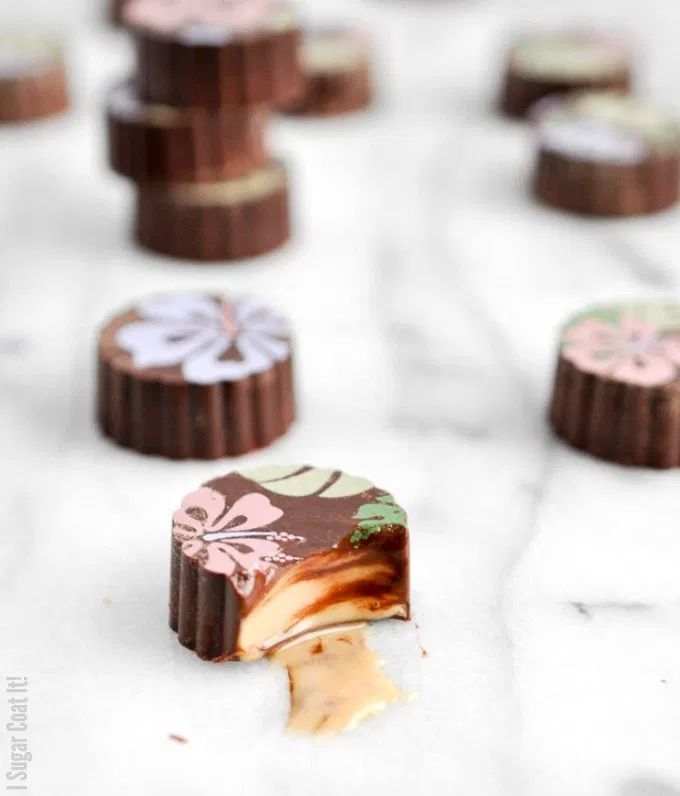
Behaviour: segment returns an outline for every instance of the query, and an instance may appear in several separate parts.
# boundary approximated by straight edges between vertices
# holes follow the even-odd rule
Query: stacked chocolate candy
[[[300,32],[292,8],[278,0],[129,0],[124,9],[124,23],[134,37],[137,59],[134,78],[114,88],[108,99],[109,156],[112,168],[138,185],[135,236],[142,246],[175,257],[204,260],[230,260],[260,255],[283,244],[289,236],[288,183],[284,165],[270,158],[265,141],[270,108],[289,104],[304,90],[299,58]]]

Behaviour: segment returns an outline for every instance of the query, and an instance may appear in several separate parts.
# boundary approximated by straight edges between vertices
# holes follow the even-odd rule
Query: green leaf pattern
[[[357,546],[379,532],[384,528],[390,526],[399,526],[406,527],[407,519],[406,512],[395,501],[393,495],[386,494],[375,498],[379,502],[361,505],[353,518],[360,521],[350,539],[352,545]]]

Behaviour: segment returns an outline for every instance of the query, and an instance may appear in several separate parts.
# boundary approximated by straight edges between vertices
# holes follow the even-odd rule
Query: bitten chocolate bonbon
[[[159,253],[180,258],[206,261],[235,260],[262,255],[283,245],[290,236],[287,175],[281,164],[272,164],[267,169],[259,170],[239,179],[217,183],[140,186],[138,191],[136,239],[140,245]]]
[[[157,182],[213,182],[241,177],[266,166],[269,160],[265,144],[265,134],[270,115],[268,109],[262,106],[245,109],[206,109],[198,107],[184,108],[147,104],[140,101],[130,83],[122,83],[110,92],[107,103],[107,115],[109,138],[109,162],[114,171],[138,183]]]
[[[129,0],[123,14],[125,24],[134,35],[138,62],[136,85],[140,97],[149,102],[168,105],[217,107],[261,104],[282,105],[295,99],[303,88],[299,55],[300,33],[294,13],[289,5],[279,0],[206,0],[188,3],[183,0]]]
[[[551,424],[556,433],[571,445],[595,456],[622,464],[658,468],[680,467],[680,305],[670,302],[640,302],[595,307],[572,318],[562,330],[550,417]]]
[[[288,640],[317,629],[360,620],[409,617],[408,536],[406,515],[389,493],[375,487],[369,480],[330,469],[295,466],[276,466],[232,473],[211,481],[185,497],[173,516],[170,606],[170,623],[183,645],[195,651],[203,659],[257,659]]]
[[[244,297],[221,297],[199,294],[170,294],[150,298],[112,319],[102,330],[99,337],[98,416],[102,432],[117,442],[140,452],[174,458],[211,459],[239,455],[267,445],[285,433],[295,417],[291,337],[286,320],[257,300]]]
[[[577,213],[606,216],[631,216],[659,211],[676,204],[680,193],[680,125],[664,112],[628,97],[613,93],[587,93],[575,95],[559,100],[547,100],[536,108],[538,154],[534,180],[534,191],[537,198],[551,205]]]
[[[592,33],[556,32],[530,34],[520,37],[511,47],[508,54],[501,100],[501,109],[506,115],[523,118],[538,100],[550,95],[559,95],[581,90],[611,90],[628,91],[631,84],[631,55],[628,45],[620,38]]]
[[[305,87],[304,91],[298,100],[283,109],[288,113],[313,116],[335,116],[357,112],[370,106],[373,100],[372,56],[370,39],[358,30],[329,28],[305,33],[302,51],[302,59]]]
[[[17,123],[38,120],[62,114],[69,106],[66,72],[61,46],[55,39],[36,34],[17,32],[2,32],[0,36],[0,123]]]

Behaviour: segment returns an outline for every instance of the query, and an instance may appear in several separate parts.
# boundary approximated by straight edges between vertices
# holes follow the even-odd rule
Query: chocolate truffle
[[[614,93],[587,93],[556,100],[545,100],[536,110],[538,157],[534,180],[534,190],[537,197],[546,203],[577,213],[606,216],[628,216],[656,212],[671,206],[678,201],[680,181],[680,125],[663,112],[631,98]]]
[[[509,116],[524,117],[534,103],[546,96],[581,90],[629,90],[631,81],[631,57],[629,49],[625,42],[613,36],[574,32],[527,34],[515,42],[509,51],[501,100],[502,111]]]
[[[175,458],[211,459],[239,455],[267,445],[287,431],[295,416],[291,337],[286,323],[278,314],[255,299],[243,297],[220,297],[198,294],[170,294],[147,299],[108,322],[99,336],[98,415],[102,432],[120,444],[140,452]]]
[[[260,104],[283,105],[298,96],[303,86],[299,55],[300,34],[295,15],[289,5],[281,0],[206,0],[187,2],[183,0],[129,0],[124,11],[124,21],[135,37],[138,66],[136,79],[138,94],[146,101],[165,105],[222,107]]]
[[[666,468],[680,466],[680,304],[659,301],[621,304],[595,307],[572,318],[562,330],[550,419],[555,432],[571,445],[598,457],[627,465]]]
[[[147,104],[139,100],[132,85],[124,82],[110,92],[107,104],[107,115],[109,138],[109,160],[114,171],[137,182],[216,182],[240,177],[267,166],[268,158],[265,146],[265,132],[270,112],[264,107],[222,109],[186,108]]]
[[[306,33],[302,51],[302,61],[305,80],[305,88],[303,96],[283,110],[292,114],[327,116],[348,114],[365,109],[372,103],[373,89],[370,39],[359,31],[347,29],[329,28]]]
[[[61,47],[56,40],[38,34],[3,32],[0,36],[0,123],[10,123],[32,121],[63,113],[69,106],[65,69]]]
[[[258,170],[238,179],[214,183],[140,185],[138,190],[136,236],[139,244],[153,251],[178,258],[207,261],[240,259],[257,256],[278,248],[288,240],[290,233],[287,174],[282,164],[273,163],[266,168]]]
[[[181,643],[205,659],[257,659],[289,639],[313,630],[359,620],[409,617],[408,538],[406,514],[389,493],[375,487],[369,480],[330,469],[296,466],[273,466],[254,470],[234,472],[211,481],[185,497],[173,517],[170,610],[170,623]]]

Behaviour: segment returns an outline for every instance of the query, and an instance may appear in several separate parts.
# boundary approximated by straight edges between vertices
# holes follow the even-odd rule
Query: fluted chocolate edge
[[[228,204],[203,204],[183,202],[173,197],[172,193],[140,187],[138,191],[135,237],[140,245],[155,252],[183,259],[210,261],[238,260],[264,254],[283,245],[290,238],[290,223],[287,185],[269,194],[254,199]]]
[[[107,113],[109,152],[109,163],[114,171],[137,182],[195,182],[227,180],[243,176],[249,172],[266,166],[268,158],[265,142],[265,134],[270,113],[264,106],[228,111],[218,109],[211,111],[198,108],[176,111],[176,118],[161,125],[144,118],[132,119],[124,117],[109,106]]]
[[[240,611],[240,598],[225,575],[207,572],[196,560],[182,553],[182,542],[173,537],[171,552],[170,600],[170,626],[178,635],[178,639],[183,646],[195,651],[198,656],[205,660],[223,659],[236,651]]]
[[[292,115],[311,116],[334,116],[348,114],[364,110],[372,104],[374,95],[371,65],[368,60],[363,60],[354,68],[349,70],[322,72],[311,72],[306,76],[304,93],[298,100],[283,108],[284,112]]]
[[[300,30],[292,29],[261,34],[247,39],[230,41],[220,45],[198,45],[158,36],[138,30],[133,30],[136,44],[137,60],[136,84],[139,95],[147,101],[179,106],[193,106],[216,107],[268,104],[277,107],[292,101],[303,91],[303,78],[300,60]]]
[[[680,385],[673,383],[659,387],[638,386],[580,371],[572,362],[559,355],[549,417],[550,423],[556,434],[572,446],[600,458],[626,465],[665,469],[680,466]]]
[[[535,103],[547,96],[556,95],[563,95],[576,91],[613,91],[630,92],[632,84],[632,75],[628,69],[616,74],[598,79],[569,81],[543,80],[515,73],[509,65],[505,72],[500,101],[500,110],[504,115],[515,118],[524,118]]]
[[[284,434],[295,419],[294,379],[292,357],[273,365],[270,370],[233,382],[225,382],[209,385],[167,383],[143,378],[143,374],[134,375],[114,368],[100,353],[98,367],[98,422],[103,433],[121,445],[146,454],[158,455],[174,459],[212,459],[241,455],[269,444]]]
[[[0,123],[24,122],[36,120],[58,115],[66,111],[70,104],[64,64],[56,61],[50,68],[40,73],[0,79]]]
[[[576,160],[561,154],[540,148],[533,180],[533,194],[545,203],[580,214],[604,216],[632,216],[658,212],[674,205],[680,196],[680,155],[653,156],[638,164],[611,164]]]

